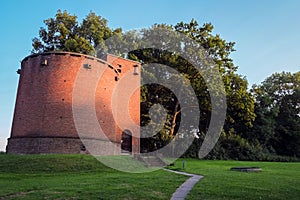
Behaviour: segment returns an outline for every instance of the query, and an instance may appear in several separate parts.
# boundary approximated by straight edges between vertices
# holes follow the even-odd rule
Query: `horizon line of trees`
[[[107,20],[91,12],[78,24],[77,16],[58,10],[54,18],[44,19],[45,27],[40,28],[38,37],[32,39],[33,53],[53,51],[69,51],[87,54],[99,57],[103,56],[103,52],[108,52],[125,56],[129,59],[141,61],[145,64],[152,63],[158,63],[170,66],[185,76],[189,81],[197,96],[201,114],[194,141],[183,156],[188,157],[197,157],[200,148],[208,128],[211,114],[211,105],[209,91],[204,80],[191,63],[179,56],[160,49],[137,49],[123,54],[128,46],[135,47],[148,40],[157,29],[163,28],[183,34],[197,43],[207,54],[209,59],[213,60],[223,80],[227,101],[227,110],[225,122],[221,135],[215,147],[206,158],[213,159],[260,160],[300,160],[300,71],[295,73],[287,72],[275,73],[268,77],[261,84],[255,85],[248,91],[248,82],[245,77],[237,73],[238,66],[235,66],[230,56],[234,49],[235,42],[227,42],[217,34],[213,34],[213,25],[205,22],[201,27],[194,18],[188,23],[180,22],[175,25],[155,24],[151,27],[140,31],[123,32],[121,28],[113,29],[108,27]],[[166,145],[176,136],[181,118],[185,117],[181,112],[181,108],[178,100],[174,94],[166,88],[158,84],[144,85],[141,89],[141,126],[149,124],[149,111],[153,104],[162,104],[167,111],[166,123],[163,129],[152,137],[142,140],[141,151],[153,151]],[[152,76],[155,79],[172,78],[176,81],[176,75],[164,73],[158,64],[155,69],[161,77]],[[116,47],[114,43],[106,43],[111,36],[121,40]],[[190,44],[183,43],[184,50],[188,50]],[[202,56],[201,52],[196,52],[198,56]],[[152,73],[146,70],[142,73]],[[187,129],[186,134],[192,134]],[[170,43],[161,45],[175,45]],[[120,52],[121,48],[124,52]]]

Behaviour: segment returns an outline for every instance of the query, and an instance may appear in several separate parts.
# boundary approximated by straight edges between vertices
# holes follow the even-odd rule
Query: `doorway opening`
[[[121,145],[121,152],[124,153],[131,153],[132,151],[132,135],[131,131],[127,130],[125,130],[122,132]]]

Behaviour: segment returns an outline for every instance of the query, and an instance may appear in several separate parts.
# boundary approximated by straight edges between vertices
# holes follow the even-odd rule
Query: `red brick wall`
[[[94,96],[80,96],[83,105],[88,104],[94,100],[97,118],[100,125],[109,139],[114,142],[120,143],[122,131],[115,122],[113,118],[112,111],[113,106],[111,102],[112,92],[117,83],[115,77],[121,78],[126,72],[130,72],[134,65],[138,65],[138,63],[110,55],[107,56],[107,62],[112,64],[114,69],[109,68],[107,64],[98,59],[80,54],[64,52],[58,53],[47,53],[29,56],[22,61],[19,84],[11,133],[11,138],[78,138],[78,134],[74,122],[72,108],[72,103],[74,84],[79,71],[83,69],[83,64],[90,64],[91,68],[84,71],[86,78],[85,87],[90,87],[89,83],[98,78],[96,73],[97,69],[106,69],[103,75],[99,81]],[[140,114],[140,91],[136,90],[134,94],[130,99],[129,108],[130,115],[134,122],[139,126]],[[102,138],[88,126],[87,120],[88,133],[87,137],[97,138],[104,141],[107,138]],[[18,153],[17,145],[9,141],[8,146],[8,151]],[[139,148],[139,139],[133,140],[133,151],[138,152]],[[140,77],[132,74],[132,82],[140,82]],[[133,135],[139,135],[139,130],[133,129]],[[121,65],[121,72],[115,72],[119,67]],[[47,59],[47,65],[41,64]],[[71,148],[66,147],[68,154]],[[20,151],[24,152],[20,145]],[[119,104],[123,103],[121,98]],[[130,119],[124,119],[125,121]]]
[[[107,54],[106,60],[114,66],[121,70],[119,77],[121,84],[125,84],[120,86],[122,92],[118,95],[117,101],[117,105],[113,105],[119,109],[124,108],[129,109],[130,119],[126,118],[122,113],[118,116],[121,120],[123,125],[124,125],[123,129],[116,125],[116,130],[118,141],[120,141],[122,132],[124,129],[128,130],[132,132],[133,140],[133,147],[132,151],[136,153],[140,151],[140,142],[139,138],[140,136],[140,132],[139,127],[135,127],[140,125],[140,90],[138,87],[135,91],[131,91],[131,88],[134,88],[135,85],[140,85],[140,63],[136,62],[109,54]],[[133,92],[129,102],[125,101],[122,95],[128,94],[126,90],[129,90],[129,92]],[[134,66],[138,66],[138,74],[134,75]],[[122,81],[122,77],[126,77],[126,81]]]

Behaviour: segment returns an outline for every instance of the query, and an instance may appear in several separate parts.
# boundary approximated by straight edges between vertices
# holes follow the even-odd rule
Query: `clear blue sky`
[[[121,27],[126,30],[149,27],[155,23],[161,23],[174,24],[181,21],[187,22],[193,18],[201,24],[205,22],[211,22],[215,28],[213,32],[221,35],[226,40],[236,42],[236,51],[232,56],[235,64],[239,66],[238,72],[247,77],[250,84],[259,83],[271,74],[275,72],[288,71],[295,72],[300,70],[300,1],[294,0],[253,0],[249,1],[237,0],[192,0],[153,0],[149,1],[135,0],[104,1],[96,0],[65,0],[23,1],[12,0],[8,1],[1,1],[0,24],[1,29],[0,36],[0,62],[0,93],[1,97],[0,112],[0,150],[4,150],[7,136],[9,138],[15,100],[18,78],[16,71],[20,66],[20,61],[31,52],[31,39],[38,35],[39,27],[43,26],[43,20],[54,16],[58,9],[66,10],[72,14],[76,14],[80,19],[84,17],[92,10],[109,21],[109,26],[113,28]]]

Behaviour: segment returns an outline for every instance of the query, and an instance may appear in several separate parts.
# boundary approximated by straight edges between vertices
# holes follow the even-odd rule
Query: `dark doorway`
[[[122,133],[121,146],[121,150],[123,153],[127,153],[132,152],[132,133],[128,130],[124,130]]]

